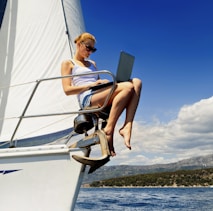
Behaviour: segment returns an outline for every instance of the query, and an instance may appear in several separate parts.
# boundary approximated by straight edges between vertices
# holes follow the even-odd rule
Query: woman
[[[140,79],[135,78],[130,81],[118,83],[108,103],[111,108],[109,116],[108,121],[105,128],[103,129],[106,135],[110,151],[112,157],[116,155],[113,144],[113,139],[114,129],[118,119],[122,113],[126,108],[126,118],[123,127],[119,131],[120,135],[124,137],[124,142],[127,148],[131,149],[130,143],[133,121],[138,104],[139,101],[142,84]],[[92,92],[90,88],[99,84],[108,82],[108,80],[99,79],[99,76],[95,74],[93,74],[86,76],[74,77],[73,79],[67,78],[62,78],[62,83],[65,94],[68,95],[77,94],[80,106],[83,108],[87,106],[99,106],[101,107],[104,103],[106,98],[110,91],[111,87],[103,88],[96,92]],[[72,60],[67,60],[62,62],[61,68],[61,72],[62,76],[73,74],[78,74],[97,70],[95,62],[88,59],[91,54],[96,51],[95,45],[96,41],[94,35],[87,33],[83,33],[75,39],[76,51],[74,56]]]

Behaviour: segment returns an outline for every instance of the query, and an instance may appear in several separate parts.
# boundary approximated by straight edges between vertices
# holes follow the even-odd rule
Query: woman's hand
[[[93,85],[95,86],[101,84],[108,83],[110,81],[106,79],[98,79]]]
[[[98,80],[94,83],[91,84],[89,88],[90,89],[94,91],[97,90],[101,90],[99,89],[105,88],[112,85],[114,83],[109,81],[110,80],[105,79],[103,80],[100,79]]]

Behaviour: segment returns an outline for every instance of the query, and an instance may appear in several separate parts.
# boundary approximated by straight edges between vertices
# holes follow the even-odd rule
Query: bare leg
[[[124,82],[117,85],[117,87],[112,96],[110,101],[112,106],[111,109],[106,127],[104,128],[104,132],[106,133],[109,145],[109,148],[112,156],[115,156],[116,154],[114,150],[113,142],[113,138],[114,130],[116,124],[119,117],[123,111],[127,106],[129,104],[129,100],[130,100],[133,94],[134,88],[132,84],[128,82]],[[104,98],[106,90],[101,92],[93,95],[93,96],[91,101],[92,105],[101,105],[105,99],[106,98],[105,96]],[[107,89],[107,93],[108,95],[108,91]]]
[[[118,119],[121,114],[125,108],[131,96],[129,93],[124,90],[125,91],[123,91],[116,95],[117,96],[113,99],[112,106],[109,117],[106,127],[105,126],[104,130],[109,139],[109,145],[111,152],[112,155],[115,155],[115,153],[113,145],[113,139],[114,129]]]
[[[131,137],[132,127],[133,121],[138,104],[140,97],[141,89],[142,85],[141,80],[140,80],[136,78],[132,80],[132,83],[134,87],[134,92],[128,105],[126,109],[126,118],[123,126],[119,131],[120,135],[124,137],[124,142],[126,146],[130,149],[131,149],[130,141]]]

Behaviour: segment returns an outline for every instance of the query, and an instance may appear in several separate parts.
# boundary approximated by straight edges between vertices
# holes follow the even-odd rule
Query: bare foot
[[[131,136],[131,130],[126,127],[124,127],[119,130],[120,135],[124,138],[124,142],[127,148],[129,148],[131,150],[130,140]]]
[[[116,155],[113,144],[113,139],[112,135],[109,135],[104,131],[106,135],[108,143],[110,153],[112,157],[116,156]]]

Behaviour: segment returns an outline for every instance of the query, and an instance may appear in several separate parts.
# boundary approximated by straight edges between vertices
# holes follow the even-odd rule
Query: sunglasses
[[[92,47],[89,45],[83,42],[82,42],[85,46],[87,51],[90,52],[90,50],[93,54],[97,49],[93,47]]]

